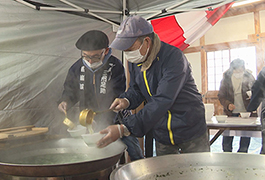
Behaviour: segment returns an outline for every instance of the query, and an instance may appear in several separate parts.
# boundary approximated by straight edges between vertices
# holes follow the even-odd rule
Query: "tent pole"
[[[67,8],[63,8],[49,7],[39,7],[39,10],[45,10],[60,11],[70,11],[81,12],[85,12],[85,10],[83,9],[79,9]]]
[[[91,12],[85,12],[88,14],[97,18],[110,24],[117,27],[120,25],[117,25],[117,24],[110,21],[109,20],[95,14]]]
[[[123,15],[121,21],[122,21],[126,19],[126,13],[127,7],[126,0],[123,0],[123,11],[122,9]],[[122,61],[125,69],[126,75],[126,81],[128,81],[127,78],[128,80],[127,75],[127,71],[128,71],[126,59],[125,61],[124,57],[124,53],[122,50]]]
[[[36,6],[22,0],[14,0],[20,3],[25,5],[34,9],[37,9]]]
[[[190,0],[185,0],[181,2],[176,4],[177,5],[174,5],[168,8],[166,8],[150,16],[146,18],[148,20],[160,14],[167,12],[167,10],[170,10],[177,7],[182,5],[183,4],[187,3],[188,1],[192,1]]]
[[[84,9],[64,0],[59,0],[62,1],[64,3],[65,3],[71,6],[76,8],[77,9],[68,8],[64,8],[48,7],[38,7],[22,0],[14,0],[25,5],[34,9],[43,10],[50,10],[65,11],[69,11],[84,12],[99,19],[108,23],[116,27],[118,27],[118,25],[117,24],[112,22],[107,19],[97,15],[91,12],[87,9]]]
[[[125,61],[124,51],[122,51],[122,62],[125,70],[126,82],[126,90],[128,89],[129,85],[129,78],[130,80],[129,76],[128,63],[126,59]],[[127,16],[127,4],[126,0],[123,0],[123,9],[122,13],[123,11],[123,16],[121,17],[121,21],[125,20]]]
[[[62,2],[77,9],[83,10],[84,9],[76,5],[65,0],[59,0]]]
[[[71,11],[80,12],[84,12],[88,11],[92,13],[100,13],[115,14],[122,14],[122,12],[120,11],[108,11],[96,10],[92,10],[80,9],[66,8],[58,7],[60,8],[52,7],[41,7],[38,9],[43,10],[47,10],[62,11]]]
[[[89,10],[89,12],[98,13],[106,13],[111,14],[109,13],[116,14],[122,14],[122,12],[120,11],[110,11],[96,10]],[[66,4],[82,11],[84,11],[84,8],[82,8],[76,5],[65,0],[59,0],[62,2]]]
[[[97,13],[101,13],[114,14],[121,14],[122,16],[122,11],[114,11],[100,10],[88,10],[91,12]]]
[[[126,18],[127,5],[126,0],[123,0],[123,18],[121,19],[125,20]]]
[[[208,8],[199,8],[197,9],[183,9],[171,10],[167,10],[167,13],[171,13],[184,12],[199,11],[206,11],[210,9]],[[157,11],[134,11],[133,13],[133,11],[129,13],[134,14],[142,14],[153,13],[157,13]]]

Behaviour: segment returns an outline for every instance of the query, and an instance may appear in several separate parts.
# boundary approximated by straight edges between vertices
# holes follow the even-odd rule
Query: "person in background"
[[[107,36],[104,32],[97,30],[91,30],[81,36],[76,43],[76,47],[81,51],[81,56],[69,69],[64,85],[64,90],[61,98],[59,101],[58,109],[65,113],[74,105],[79,102],[80,112],[84,109],[91,109],[94,111],[102,111],[106,109],[111,105],[112,101],[125,91],[126,83],[124,68],[120,60],[111,55],[111,48],[109,48],[109,40]],[[133,136],[130,136],[122,139],[127,146],[129,155],[132,161],[144,158],[137,138]],[[117,113],[113,111],[95,116],[95,121],[97,124],[95,131],[101,130],[105,128],[109,125],[114,124]]]
[[[258,76],[254,84],[251,89],[252,94],[250,102],[247,108],[248,111],[253,112],[251,111],[256,111],[261,103],[262,103],[261,108],[261,113],[260,117],[262,128],[262,146],[260,154],[265,154],[265,68],[264,66],[258,75]]]
[[[243,60],[239,59],[236,59],[231,62],[228,70],[223,73],[223,78],[221,82],[219,91],[218,96],[220,102],[223,107],[224,113],[225,114],[231,117],[231,116],[238,117],[240,114],[240,112],[246,112],[247,107],[250,101],[250,98],[246,92],[250,91],[255,79],[249,71],[245,69],[245,64]],[[224,152],[232,152],[232,148],[233,136],[223,136],[222,148]],[[250,137],[240,137],[240,146],[237,152],[243,152],[247,153],[250,142]],[[255,116],[252,113],[251,116]]]
[[[116,37],[109,47],[124,51],[125,59],[129,62],[130,84],[129,89],[113,102],[109,109],[119,110],[126,109],[128,110],[137,108],[143,101],[146,101],[145,106],[137,113],[122,119],[122,125],[116,125],[110,126],[100,132],[107,135],[98,142],[98,147],[104,147],[122,136],[126,136],[132,134],[138,137],[142,137],[152,129],[156,147],[156,153],[159,157],[160,155],[197,152],[210,152],[210,147],[205,118],[205,111],[201,95],[198,91],[193,77],[190,65],[183,53],[180,49],[160,41],[158,35],[154,32],[151,24],[143,18],[139,16],[130,16],[122,22],[117,32]]]

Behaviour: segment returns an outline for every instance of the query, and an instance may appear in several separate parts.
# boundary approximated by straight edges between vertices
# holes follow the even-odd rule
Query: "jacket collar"
[[[155,33],[154,40],[154,41],[152,49],[149,56],[147,57],[146,62],[145,60],[142,64],[141,70],[142,72],[148,70],[152,64],[152,63],[156,57],[161,47],[161,42],[157,34],[155,32],[154,35]]]

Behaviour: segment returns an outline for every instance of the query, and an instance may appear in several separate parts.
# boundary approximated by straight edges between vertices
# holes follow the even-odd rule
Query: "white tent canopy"
[[[168,14],[194,10],[199,10],[217,7],[232,1],[208,0],[135,0],[126,1],[118,0],[71,0],[67,1],[53,0],[37,0],[20,2],[12,0],[2,0],[0,3],[0,108],[0,128],[3,128],[26,125],[47,126],[50,128],[50,133],[65,133],[66,127],[63,123],[64,115],[57,110],[57,101],[60,97],[63,89],[63,83],[67,72],[70,67],[80,56],[80,51],[75,47],[75,43],[80,36],[87,31],[93,29],[98,29],[104,31],[112,42],[115,36],[112,25],[117,26],[122,20],[127,15],[136,13],[150,19],[160,17]],[[78,108],[74,108],[70,114],[70,118],[74,121],[78,122]],[[114,55],[121,58],[121,52],[113,50]],[[70,8],[68,12],[62,8]],[[36,7],[41,10],[35,10]]]

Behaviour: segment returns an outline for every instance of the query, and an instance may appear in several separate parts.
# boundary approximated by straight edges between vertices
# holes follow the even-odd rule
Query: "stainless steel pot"
[[[28,145],[24,145],[19,147],[0,150],[0,173],[16,176],[33,177],[56,177],[75,176],[75,175],[91,173],[107,169],[113,166],[117,163],[124,151],[126,147],[121,141],[117,141],[104,148],[100,149],[96,147],[88,147],[82,139],[68,138],[62,138],[64,139],[46,140],[42,142],[35,143]]]
[[[132,162],[118,168],[113,171],[110,176],[110,180],[174,180],[178,179],[185,180],[237,180],[265,180],[265,156],[256,154],[234,153],[192,153],[190,154],[168,155],[144,159]]]

